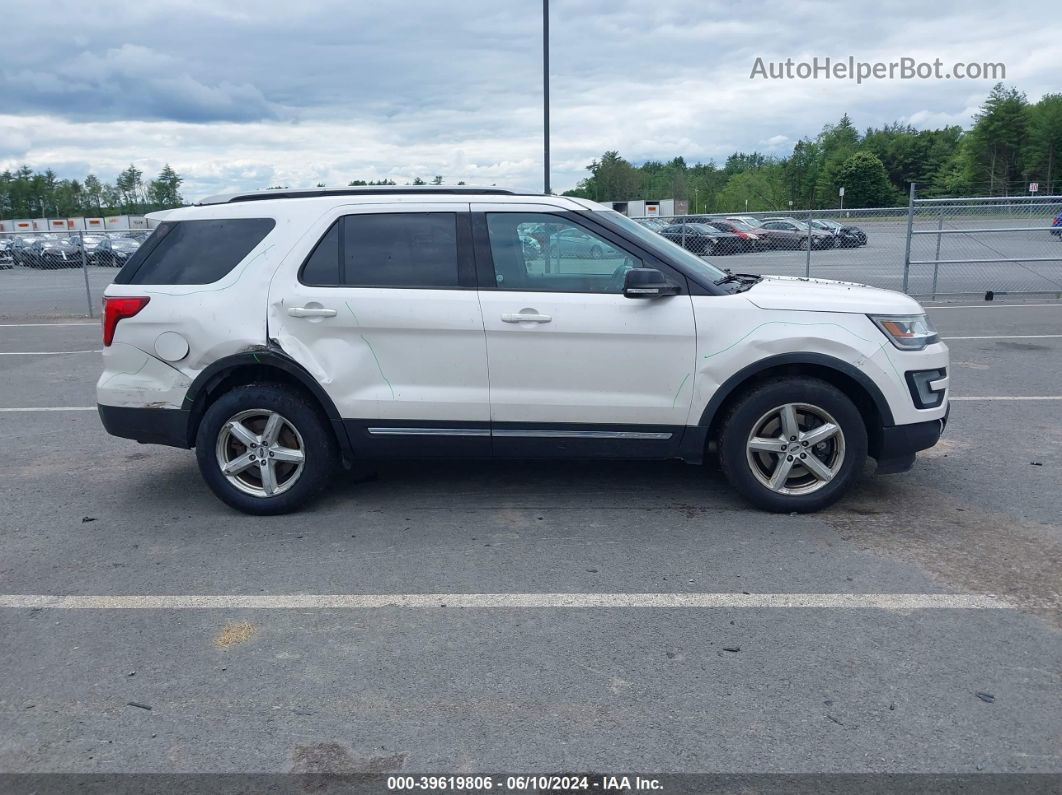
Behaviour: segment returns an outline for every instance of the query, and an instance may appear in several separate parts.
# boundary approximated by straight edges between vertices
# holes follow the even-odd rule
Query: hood
[[[898,314],[921,314],[923,310],[917,301],[901,293],[848,282],[811,278],[776,276],[764,276],[763,280],[742,294],[760,309],[828,312]]]

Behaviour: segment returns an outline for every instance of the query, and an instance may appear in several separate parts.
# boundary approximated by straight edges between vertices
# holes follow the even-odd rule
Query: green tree
[[[835,176],[837,183],[831,187],[833,195],[837,196],[837,188],[845,187],[845,198],[851,207],[873,207],[888,206],[896,203],[897,197],[882,163],[873,153],[866,151],[855,152],[836,169]]]
[[[1008,88],[999,82],[992,90],[981,107],[970,135],[972,144],[968,150],[975,179],[989,195],[1008,195],[1023,181],[1022,154],[1029,122],[1028,103],[1025,94],[1014,88]]]
[[[150,182],[148,188],[148,202],[156,209],[170,208],[180,206],[183,202],[179,189],[183,179],[172,169],[170,165],[166,164],[155,179]]]
[[[733,175],[715,197],[716,210],[722,212],[751,211],[767,211],[787,208],[788,204],[786,185],[782,167],[778,164],[771,164],[760,168],[741,172]]]
[[[116,186],[123,211],[130,214],[139,212],[141,205],[145,203],[144,186],[142,180],[143,172],[131,163],[128,168],[121,172],[116,179]]]
[[[1026,170],[1026,179],[1045,182],[1040,191],[1054,196],[1059,191],[1054,186],[1062,181],[1059,175],[1062,166],[1062,94],[1047,94],[1029,108],[1029,120],[1023,158]]]
[[[581,181],[575,190],[571,191],[566,195],[575,195],[599,201],[622,201],[640,198],[649,198],[642,194],[644,181],[643,174],[615,151],[606,151],[600,159],[594,161],[586,168],[592,175]]]
[[[783,176],[788,196],[797,208],[810,208],[815,206],[818,177],[822,162],[822,149],[818,143],[809,139],[804,139],[796,143],[792,155],[783,163]]]

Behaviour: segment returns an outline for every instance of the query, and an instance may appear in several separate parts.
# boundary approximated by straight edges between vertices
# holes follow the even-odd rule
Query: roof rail
[[[455,186],[407,186],[385,185],[383,186],[358,186],[327,188],[289,189],[269,189],[211,196],[196,202],[196,206],[250,201],[352,195],[422,194],[435,195],[459,195],[463,194],[512,195],[513,191],[495,187]]]

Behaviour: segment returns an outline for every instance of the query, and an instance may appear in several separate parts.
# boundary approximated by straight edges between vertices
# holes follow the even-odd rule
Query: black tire
[[[812,377],[794,376],[770,380],[758,385],[739,397],[723,419],[718,447],[720,467],[735,490],[756,507],[773,512],[812,512],[831,505],[845,493],[859,476],[867,457],[867,432],[862,416],[852,401],[840,390],[828,383]],[[785,494],[773,490],[759,480],[754,471],[748,448],[749,439],[761,419],[773,410],[787,404],[806,404],[827,413],[840,429],[840,442],[844,445],[833,478],[809,493]],[[798,415],[807,419],[812,415]]]
[[[260,383],[236,387],[219,398],[206,410],[199,427],[196,440],[196,456],[202,476],[216,496],[230,506],[242,512],[255,515],[278,515],[296,510],[318,495],[329,483],[340,465],[336,440],[330,424],[309,395],[299,390],[279,384]],[[218,459],[219,440],[228,421],[241,413],[253,410],[279,413],[299,436],[304,457],[301,470],[294,482],[283,491],[270,496],[249,494],[233,484],[222,471]],[[249,468],[248,474],[258,471]]]

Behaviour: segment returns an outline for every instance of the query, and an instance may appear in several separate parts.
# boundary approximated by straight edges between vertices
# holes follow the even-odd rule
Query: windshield
[[[711,265],[707,261],[637,223],[626,216],[614,210],[606,210],[598,213],[608,221],[619,227],[633,239],[638,241],[648,249],[670,260],[679,261],[691,270],[714,282],[725,275],[723,271]]]

